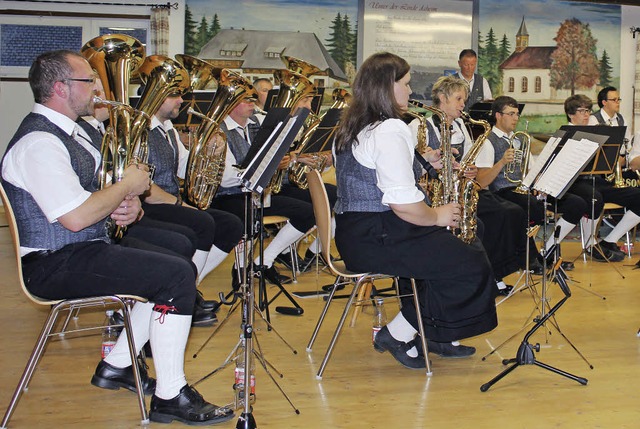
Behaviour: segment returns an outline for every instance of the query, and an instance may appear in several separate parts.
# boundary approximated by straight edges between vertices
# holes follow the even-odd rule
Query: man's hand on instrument
[[[117,208],[111,214],[111,218],[120,226],[124,226],[129,225],[141,218],[141,211],[142,211],[140,199],[136,196],[131,195],[127,195]]]
[[[147,191],[151,185],[152,181],[150,174],[148,164],[131,164],[125,169],[122,181],[129,187],[129,194],[134,195],[140,195]]]

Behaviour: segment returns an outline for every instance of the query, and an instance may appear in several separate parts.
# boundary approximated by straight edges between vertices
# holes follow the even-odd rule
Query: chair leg
[[[121,308],[123,312],[124,324],[124,328],[127,334],[128,346],[129,348],[134,376],[136,383],[137,394],[141,415],[141,422],[144,426],[149,423],[149,419],[144,398],[144,392],[140,375],[140,370],[138,364],[136,349],[133,336],[133,330],[131,325],[130,312],[127,302],[123,299],[119,299]]]
[[[297,259],[297,242],[293,243],[289,246],[291,260],[292,274],[292,281],[293,283],[297,283],[297,274],[299,271],[298,263]]]
[[[418,323],[420,336],[426,365],[426,373],[428,376],[432,376],[431,364],[428,355],[428,350],[427,341],[424,330],[424,326],[422,320],[419,299],[416,286],[415,279],[411,278],[411,284]]]
[[[339,285],[342,283],[342,279],[340,276],[336,276],[336,278],[330,293],[328,297],[325,305],[321,313],[315,328],[309,341],[306,350],[307,352],[311,352],[314,343],[330,306],[332,302]]]
[[[53,306],[39,336],[19,382],[12,397],[8,407],[5,413],[0,428],[6,428],[11,417],[23,392],[28,391],[28,386],[35,370],[42,355],[49,338],[50,333],[55,325],[57,317],[61,307],[61,304]]]
[[[369,281],[367,277],[362,277],[355,285],[346,305],[334,334],[325,354],[319,370],[316,376],[317,379],[321,379],[327,364],[337,340],[346,320],[349,310],[352,305],[356,295],[360,289],[363,284],[367,281]]]
[[[349,327],[355,327],[356,322],[359,315],[362,312],[364,303],[371,294],[373,283],[374,282],[368,281],[360,288],[357,298]]]

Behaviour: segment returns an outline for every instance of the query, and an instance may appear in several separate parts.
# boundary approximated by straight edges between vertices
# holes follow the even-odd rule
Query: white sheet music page
[[[584,167],[593,156],[600,146],[598,143],[586,139],[578,140],[569,139],[551,163],[548,168],[538,181],[534,187],[537,190],[557,198],[565,187]]]
[[[543,149],[536,159],[534,163],[530,167],[528,172],[521,183],[528,188],[530,188],[532,183],[541,171],[544,166],[551,155],[561,140],[561,137],[556,137],[552,136],[545,145]]]

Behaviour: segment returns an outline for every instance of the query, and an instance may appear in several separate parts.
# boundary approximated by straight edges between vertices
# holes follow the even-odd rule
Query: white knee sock
[[[149,324],[154,304],[149,302],[136,302],[130,312],[130,316],[133,332],[133,337],[136,349],[136,354],[140,352],[145,343],[149,340]],[[118,368],[123,368],[131,365],[131,359],[126,332],[124,329],[118,338],[116,344],[104,361]]]
[[[205,262],[202,268],[199,272],[197,283],[199,284],[207,275],[221,263],[225,260],[228,254],[215,246],[212,246],[209,252]]]
[[[604,238],[604,241],[615,243],[624,235],[636,225],[640,222],[640,217],[631,211],[627,211],[622,218],[609,234]]]
[[[317,236],[316,236],[315,240],[310,244],[308,248],[312,253],[316,254],[316,255],[320,253],[322,249],[321,242]]]
[[[556,227],[560,225],[560,233],[557,241],[560,243],[569,233],[577,225],[567,222],[564,218],[560,218],[556,223]],[[545,246],[545,250],[549,250],[555,241],[553,234],[548,239]]]
[[[178,395],[182,387],[187,384],[184,372],[184,355],[191,324],[192,315],[163,314],[153,311],[150,330],[150,339],[157,382],[155,395],[162,399],[171,399]]]
[[[205,265],[209,252],[207,251],[200,250],[196,250],[192,258],[193,263],[196,265],[197,271],[199,275],[202,271]]]
[[[264,266],[271,267],[275,259],[283,250],[303,236],[305,234],[299,231],[288,222],[277,234],[270,243],[264,250]],[[260,259],[258,254],[254,262],[260,266]]]
[[[583,236],[586,237],[585,249],[593,245],[593,238],[597,235],[597,231],[594,230],[595,226],[595,220],[584,217],[581,220],[581,227]]]
[[[392,337],[399,341],[407,342],[412,341],[418,331],[409,323],[403,315],[402,312],[398,312],[398,315],[386,325]],[[407,353],[410,357],[417,357],[418,355],[416,347],[412,347]]]

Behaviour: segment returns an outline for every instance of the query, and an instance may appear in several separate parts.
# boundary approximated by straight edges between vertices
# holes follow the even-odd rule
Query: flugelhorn
[[[516,185],[514,192],[521,194],[526,194],[529,192],[527,188],[521,184],[528,171],[530,157],[531,137],[526,131],[519,131],[514,133],[509,140],[509,147],[514,149],[514,161],[513,161],[504,166],[504,176],[507,181]],[[516,148],[515,145],[516,141],[520,142],[520,148]]]

